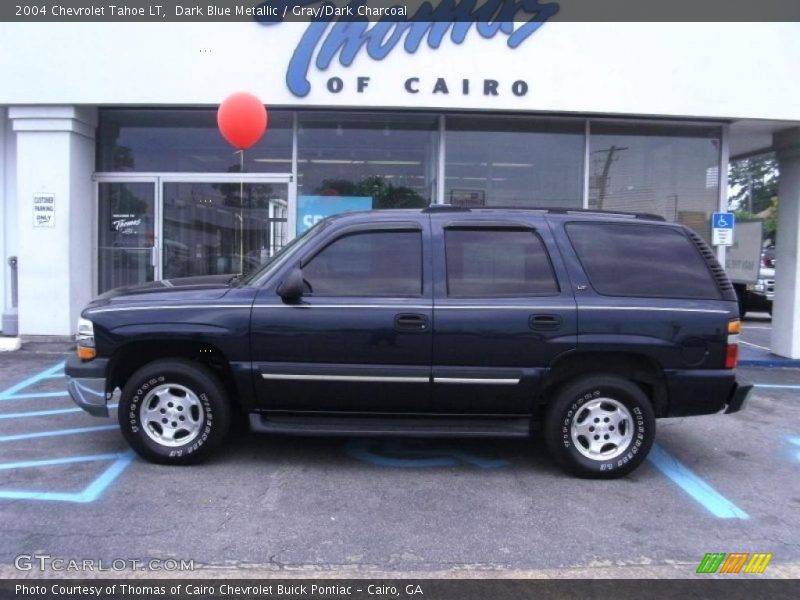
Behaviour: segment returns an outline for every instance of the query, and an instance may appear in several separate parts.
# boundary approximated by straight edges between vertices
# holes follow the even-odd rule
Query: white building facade
[[[357,35],[343,24],[286,23],[269,25],[252,22],[226,23],[0,23],[6,50],[0,57],[0,247],[3,268],[0,289],[5,334],[71,336],[81,307],[94,295],[115,287],[174,277],[236,272],[252,268],[322,216],[351,209],[424,206],[432,202],[460,205],[583,208],[654,213],[689,226],[710,240],[710,214],[727,207],[727,167],[731,158],[774,149],[781,168],[777,288],[773,352],[800,359],[800,135],[800,23],[584,23],[564,22],[489,24],[364,24]],[[240,155],[222,139],[216,125],[216,106],[234,91],[252,92],[267,106],[271,122],[262,140]]]

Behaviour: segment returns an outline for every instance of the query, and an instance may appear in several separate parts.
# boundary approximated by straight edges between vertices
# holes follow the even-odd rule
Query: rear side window
[[[417,231],[384,231],[352,234],[339,238],[325,248],[303,267],[303,277],[311,288],[310,293],[316,296],[388,296],[397,297],[420,296],[422,292],[422,244],[421,233]]]
[[[604,295],[623,296],[712,299],[720,299],[720,293],[703,259],[688,237],[676,229],[638,224],[574,222],[566,225],[567,234],[595,290]]]
[[[556,294],[559,290],[548,254],[540,237],[534,231],[507,229],[447,229],[445,233],[445,241],[448,295],[455,297],[491,297],[545,295]]]

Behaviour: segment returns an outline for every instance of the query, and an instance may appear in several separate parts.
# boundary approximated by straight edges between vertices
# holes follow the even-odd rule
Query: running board
[[[357,415],[338,416],[324,415],[275,415],[256,413],[251,413],[249,417],[251,430],[261,433],[274,433],[294,435],[302,435],[361,436],[366,435],[420,437],[528,437],[530,432],[530,419],[526,417],[481,418],[473,417],[420,417],[386,416],[381,417]]]

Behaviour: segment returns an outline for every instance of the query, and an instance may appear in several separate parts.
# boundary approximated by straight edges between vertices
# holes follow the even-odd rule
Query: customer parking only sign
[[[712,245],[719,246],[729,246],[733,245],[734,236],[735,216],[734,214],[722,212],[715,212],[712,216]]]

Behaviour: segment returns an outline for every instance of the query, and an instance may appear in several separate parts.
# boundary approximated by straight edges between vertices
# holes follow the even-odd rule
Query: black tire
[[[582,477],[608,479],[621,477],[631,472],[644,461],[654,441],[656,428],[653,408],[642,390],[634,383],[619,376],[598,374],[585,376],[563,386],[557,391],[546,412],[544,427],[545,440],[549,451],[557,463],[570,472]],[[603,436],[610,440],[592,456],[592,447],[587,435],[596,439],[595,448],[603,443]],[[585,436],[578,429],[574,440],[572,425],[594,428],[590,435],[584,428]],[[587,419],[591,410],[597,415],[590,423]],[[616,445],[612,443],[615,438],[626,438]],[[609,399],[607,403],[595,403],[599,399]],[[622,407],[627,410],[630,422],[626,417]]]
[[[224,388],[214,374],[207,368],[191,361],[179,359],[162,359],[145,365],[131,376],[122,390],[118,411],[118,417],[122,433],[132,448],[141,456],[149,461],[161,464],[180,465],[197,463],[207,458],[226,436],[230,423],[230,409]],[[158,415],[147,420],[144,405],[145,401]],[[168,437],[171,430],[173,441],[166,441],[165,432]],[[165,428],[159,431],[162,415]]]

